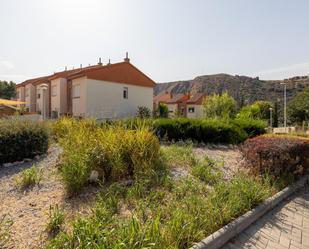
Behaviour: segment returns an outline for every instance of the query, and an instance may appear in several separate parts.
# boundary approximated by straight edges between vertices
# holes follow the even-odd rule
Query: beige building
[[[201,93],[198,93],[194,95],[186,102],[186,109],[187,117],[190,118],[199,118],[203,117],[203,107],[202,103],[204,98],[205,98],[205,94]]]
[[[202,104],[203,100],[206,96],[206,94],[202,93],[191,94],[190,92],[186,94],[177,94],[173,95],[173,94],[168,92],[164,92],[154,97],[154,101],[153,104],[154,108],[158,108],[159,104],[161,103],[166,104],[166,105],[168,109],[168,116],[170,117],[174,117],[179,116],[191,118],[199,118],[203,117],[203,109]]]
[[[136,116],[138,107],[143,106],[149,108],[152,112],[153,104],[153,88],[156,83],[130,63],[129,58],[125,58],[125,62],[104,65],[104,67],[101,62],[97,65],[73,70],[67,70],[53,74],[53,75],[27,81],[17,86],[17,91],[22,93],[25,88],[25,99],[18,99],[21,101],[25,101],[31,112],[36,112],[41,113],[44,107],[48,117],[56,118],[62,115],[67,115],[77,117],[91,117],[99,119],[128,118]],[[41,87],[47,86],[45,92]]]

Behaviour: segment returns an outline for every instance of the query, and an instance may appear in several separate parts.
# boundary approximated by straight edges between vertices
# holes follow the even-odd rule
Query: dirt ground
[[[11,237],[10,242],[7,248],[24,248],[40,248],[46,240],[47,236],[45,229],[48,219],[49,209],[51,205],[58,205],[66,211],[66,221],[71,220],[76,214],[87,215],[90,211],[90,207],[95,203],[95,194],[99,188],[90,187],[77,197],[73,198],[68,198],[64,187],[59,178],[56,165],[62,150],[57,146],[53,146],[49,149],[48,154],[32,162],[24,162],[6,167],[0,167],[0,217],[5,214],[9,214],[13,220],[13,224],[11,228]],[[224,161],[223,167],[225,176],[230,179],[237,170],[242,159],[240,152],[236,147],[222,146],[214,147],[200,147],[194,148],[194,153],[199,157],[206,155],[217,161]],[[39,185],[22,193],[16,186],[14,180],[19,173],[25,169],[31,167],[35,162],[42,170],[42,179]]]

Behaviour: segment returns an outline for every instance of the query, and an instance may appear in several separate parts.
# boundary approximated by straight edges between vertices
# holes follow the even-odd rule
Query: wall
[[[27,84],[25,87],[25,97],[26,107],[29,108],[29,112],[36,112],[36,88],[31,84]],[[26,96],[26,92],[28,88],[29,90],[29,96]]]
[[[17,87],[16,91],[17,89],[17,101],[25,101],[25,87]]]
[[[200,105],[188,104],[187,107],[187,117],[190,118],[199,118],[203,117],[203,109],[202,105]],[[190,107],[193,107],[194,109],[194,113],[190,113],[189,110]]]
[[[176,113],[178,110],[178,104],[167,104],[168,110],[168,116],[170,117],[174,117]]]
[[[54,112],[52,111],[58,112],[58,115],[62,114],[67,113],[68,109],[67,108],[67,80],[64,78],[60,78],[52,80],[51,81],[50,91],[55,85],[56,89],[56,96],[51,95],[51,112]]]
[[[87,80],[84,85],[87,85],[86,94],[87,94],[86,98],[82,95],[81,98],[85,99],[87,105],[86,108],[86,116],[90,117],[94,117],[98,119],[115,118],[123,118],[132,117],[136,115],[138,106],[144,106],[148,108],[152,111],[153,109],[153,88],[149,87],[145,87],[120,83],[117,83],[87,79]],[[128,99],[123,99],[123,90],[124,86],[128,88]],[[84,93],[84,89],[81,88],[81,93]],[[79,109],[83,109],[80,105]],[[74,108],[74,101],[73,103],[73,110]],[[75,83],[73,80],[73,84]]]
[[[44,97],[43,94],[43,90],[41,88],[43,84],[45,85],[48,83],[43,83],[36,86],[36,110],[37,112],[41,112],[41,115],[43,115],[43,101],[44,99],[45,114],[47,118],[49,111],[49,104],[50,106],[49,99],[50,90],[48,87],[44,92]],[[40,93],[40,98],[38,98],[38,96]]]
[[[82,78],[73,79],[72,82],[72,88],[73,90],[74,85],[80,85],[80,97],[78,98],[73,98],[73,94],[72,97],[72,115],[76,117],[85,117],[86,115],[86,108],[87,94],[86,77],[82,77]]]

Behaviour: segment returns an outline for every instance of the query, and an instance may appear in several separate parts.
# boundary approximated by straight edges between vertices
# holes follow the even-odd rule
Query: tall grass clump
[[[41,180],[42,174],[41,170],[35,165],[33,165],[33,166],[29,168],[24,170],[17,176],[16,180],[16,184],[20,189],[24,189],[29,187],[33,187],[34,185],[39,184]]]
[[[159,153],[160,146],[158,140],[148,128],[147,126],[136,127],[132,130],[121,125],[105,125],[99,126],[90,120],[76,121],[67,121],[63,119],[60,124],[56,124],[57,130],[61,131],[66,130],[65,133],[60,132],[59,142],[64,149],[62,164],[60,169],[62,177],[70,193],[76,193],[87,183],[92,170],[96,170],[99,174],[100,179],[106,181],[115,180],[128,177],[134,179],[139,175],[150,173],[158,167]],[[61,129],[61,125],[67,126]]]
[[[10,120],[0,120],[0,164],[22,160],[25,158],[33,158],[37,155],[40,155],[46,153],[48,148],[48,144],[49,132],[47,127],[42,123],[31,121],[22,120],[16,119]]]
[[[60,210],[58,205],[54,205],[56,206],[50,206],[49,213],[49,220],[47,224],[46,225],[46,231],[51,234],[55,235],[56,234],[60,231],[61,227],[64,222],[65,218],[64,212],[61,210]]]

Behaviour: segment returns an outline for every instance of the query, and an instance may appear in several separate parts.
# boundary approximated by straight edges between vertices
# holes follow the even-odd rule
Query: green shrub
[[[19,176],[17,176],[16,180],[16,184],[19,188],[23,189],[26,188],[31,187],[37,184],[41,181],[41,176],[42,174],[40,169],[35,165],[34,165],[30,168],[26,169],[21,172]]]
[[[25,159],[23,158],[32,158],[38,155],[46,153],[48,148],[48,138],[49,136],[47,127],[43,124],[38,122],[27,121],[15,119],[13,120],[0,120],[0,165],[3,163],[12,162]]]
[[[233,124],[230,120],[208,119],[204,120],[200,119],[192,119],[181,118],[177,119],[161,119],[155,120],[153,125],[156,131],[156,133],[160,138],[166,137],[170,140],[178,141],[181,140],[191,140],[199,142],[208,143],[238,143],[244,141],[247,137],[247,133],[242,129],[238,126]]]
[[[248,135],[248,137],[252,137],[260,135],[266,133],[266,130],[267,124],[265,121],[261,120],[247,119],[242,118],[238,118],[234,120],[233,119],[233,123],[238,126],[245,131]]]
[[[46,230],[48,233],[55,234],[59,232],[63,223],[64,223],[65,216],[63,211],[59,209],[59,206],[57,205],[53,206],[50,206],[49,215],[49,220],[46,226]]]
[[[151,110],[147,107],[143,106],[139,106],[137,112],[137,117],[142,118],[140,119],[150,118],[151,116]]]

